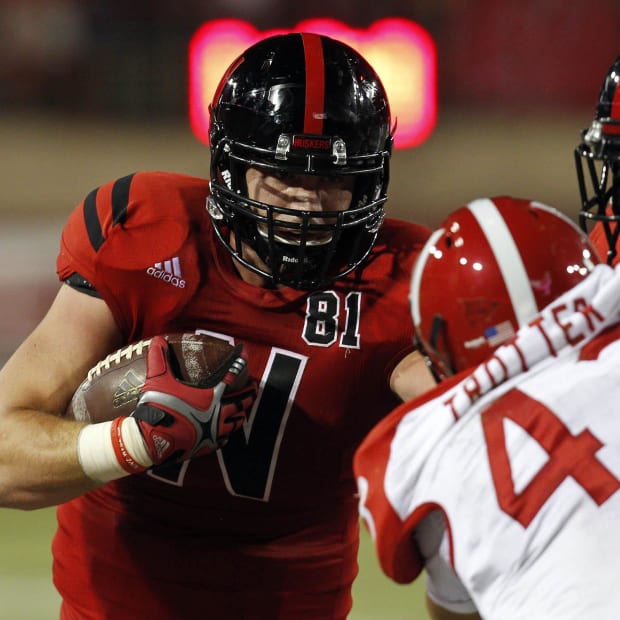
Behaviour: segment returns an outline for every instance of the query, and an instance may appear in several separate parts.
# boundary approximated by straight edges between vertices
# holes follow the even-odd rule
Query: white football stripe
[[[533,293],[528,275],[517,247],[505,221],[492,201],[486,198],[472,201],[467,206],[476,219],[488,240],[507,288],[509,295],[519,326],[524,325],[538,313],[538,309]]]

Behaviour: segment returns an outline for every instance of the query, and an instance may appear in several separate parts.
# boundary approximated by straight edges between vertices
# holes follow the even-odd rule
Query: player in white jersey
[[[429,239],[413,272],[410,299],[416,333],[440,385],[396,409],[369,434],[355,456],[361,513],[374,540],[382,570],[395,581],[406,584],[426,571],[428,608],[433,618],[503,620],[617,620],[620,616],[620,327],[620,271],[602,263],[585,235],[560,213],[537,203],[504,197],[477,200],[454,212]]]

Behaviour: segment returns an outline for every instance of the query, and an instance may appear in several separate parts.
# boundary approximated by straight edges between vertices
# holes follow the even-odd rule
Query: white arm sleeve
[[[425,560],[426,587],[428,595],[434,603],[446,610],[461,614],[478,612],[466,589],[450,564],[449,543],[443,516],[438,510],[424,518],[416,529],[415,539],[419,549]]]

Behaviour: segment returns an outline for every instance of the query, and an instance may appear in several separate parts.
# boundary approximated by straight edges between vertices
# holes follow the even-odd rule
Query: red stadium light
[[[355,30],[343,23],[332,19],[314,19],[301,22],[291,30],[320,33],[341,40],[356,49],[370,62],[380,75],[390,100],[393,119],[397,121],[395,148],[405,148],[417,146],[428,137],[435,126],[437,110],[436,95],[436,57],[434,41],[422,27],[411,21],[399,18],[386,18],[373,23],[367,30]],[[276,30],[260,32],[250,23],[232,18],[205,22],[191,38],[189,49],[189,111],[192,130],[199,140],[208,145],[209,105],[222,75],[230,63],[245,49],[261,39],[284,31]]]

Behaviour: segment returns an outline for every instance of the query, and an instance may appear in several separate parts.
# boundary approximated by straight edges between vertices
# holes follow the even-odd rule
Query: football
[[[93,367],[76,391],[64,415],[69,418],[93,423],[108,421],[120,416],[128,416],[134,411],[146,376],[146,356],[151,339],[145,339],[122,348],[112,353]],[[169,344],[170,363],[176,377],[182,382],[199,387],[233,355],[235,349],[228,341],[213,336],[188,332],[162,335]],[[240,389],[246,385],[248,378],[247,365],[230,389]]]

